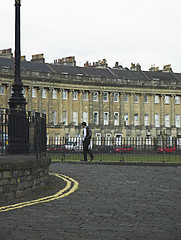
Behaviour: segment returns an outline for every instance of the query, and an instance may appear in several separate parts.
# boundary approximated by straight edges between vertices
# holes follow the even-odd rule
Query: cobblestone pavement
[[[53,172],[64,174],[71,177],[79,182],[79,189],[75,192],[67,197],[57,200],[49,202],[10,211],[0,213],[0,240],[98,240],[131,240],[137,239],[164,240],[181,239],[181,167],[152,167],[130,166],[96,165],[59,163],[51,165],[50,170]]]

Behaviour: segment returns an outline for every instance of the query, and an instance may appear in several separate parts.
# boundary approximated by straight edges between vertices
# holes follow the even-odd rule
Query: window
[[[32,98],[36,98],[36,88],[33,87],[32,90]]]
[[[170,127],[170,118],[169,114],[166,114],[165,117],[165,127]]]
[[[103,94],[103,100],[104,102],[108,102],[108,94],[109,93],[105,92]]]
[[[180,104],[180,96],[175,96],[175,104]]]
[[[165,104],[170,104],[170,96],[166,95],[165,98]]]
[[[145,126],[149,126],[149,114],[145,114],[144,120],[145,124]]]
[[[124,96],[124,102],[128,102],[128,94],[125,93]]]
[[[180,128],[180,114],[176,114],[175,117],[175,124],[176,128]]]
[[[93,101],[98,101],[98,92],[94,92],[93,95]]]
[[[63,90],[63,99],[65,99],[66,101],[67,97],[67,90]]]
[[[55,145],[59,145],[60,143],[60,134],[55,133],[54,137],[55,141]]]
[[[101,133],[96,133],[96,145],[101,145]]]
[[[155,114],[155,127],[160,127],[159,114]]]
[[[98,125],[98,119],[99,121],[98,116],[98,112],[94,112],[93,115],[93,123],[96,125]]]
[[[73,100],[77,100],[78,98],[78,91],[73,91]]]
[[[119,93],[114,93],[114,102],[119,102]]]
[[[84,90],[83,95],[83,101],[88,101],[88,92],[85,92]]]
[[[83,112],[83,122],[86,122],[88,125],[88,112]]]
[[[106,133],[106,141],[105,145],[109,145],[107,146],[111,145],[111,133]]]
[[[52,112],[53,116],[53,124],[56,125],[57,125],[57,111],[56,110]]]
[[[137,113],[135,114],[134,115],[134,126],[138,126],[139,124],[138,117],[138,113]]]
[[[46,89],[43,88],[42,91],[42,98],[44,98],[45,100],[46,96]]]
[[[108,112],[104,112],[104,125],[108,125],[109,123],[109,113]]]
[[[114,125],[117,126],[119,125],[119,112],[114,112]]]
[[[128,124],[128,113],[125,113],[124,116],[124,122],[127,127]]]
[[[136,94],[134,94],[134,103],[138,103],[138,95]]]
[[[67,125],[67,111],[63,111],[63,124],[66,125]]]
[[[148,95],[144,95],[144,103],[149,103],[149,96]]]
[[[0,95],[4,95],[4,86],[0,86]]]
[[[78,125],[78,112],[73,112],[73,123],[74,125]]]
[[[53,89],[53,99],[57,99],[57,90]]]
[[[159,95],[155,95],[155,104],[159,104]]]

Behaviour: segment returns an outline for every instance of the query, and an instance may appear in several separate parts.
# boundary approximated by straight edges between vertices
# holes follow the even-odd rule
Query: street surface
[[[80,164],[59,163],[50,165],[50,171],[56,173],[63,174],[76,180],[79,184],[78,189],[69,195],[56,200],[9,211],[5,212],[0,212],[0,240],[132,240],[136,239],[163,240],[181,239],[181,167],[176,167],[124,166],[85,164]]]

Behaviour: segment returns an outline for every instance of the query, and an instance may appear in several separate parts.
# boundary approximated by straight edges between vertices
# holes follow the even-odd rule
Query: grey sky
[[[30,61],[33,54],[43,53],[47,62],[52,62],[56,59],[68,56],[76,56],[77,65],[82,66],[86,61],[93,62],[106,58],[110,67],[114,67],[116,60],[125,67],[131,67],[131,62],[140,64],[143,70],[148,70],[153,64],[163,70],[163,65],[171,64],[174,72],[181,72],[181,34],[180,30],[181,20],[180,14],[181,4],[180,0],[120,0],[75,0],[21,0],[21,54],[26,55],[26,59]],[[14,27],[15,9],[14,4],[15,0],[0,0],[0,20],[1,28],[0,49],[12,48],[14,52]]]

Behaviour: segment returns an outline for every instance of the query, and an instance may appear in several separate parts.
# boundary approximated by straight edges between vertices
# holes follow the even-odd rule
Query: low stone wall
[[[49,166],[51,162],[50,158],[44,157],[40,159],[36,159],[34,156],[16,155],[12,155],[14,156],[8,155],[10,156],[0,156],[0,201],[4,201],[16,198],[20,198],[29,194],[35,190],[42,189],[45,185],[48,178],[49,170]]]

